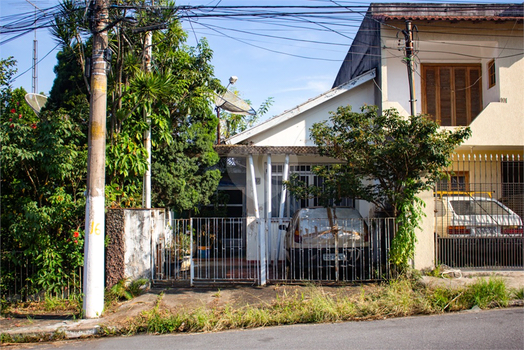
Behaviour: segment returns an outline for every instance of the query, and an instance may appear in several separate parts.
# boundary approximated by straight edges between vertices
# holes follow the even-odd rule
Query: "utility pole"
[[[151,142],[151,118],[144,108],[144,117],[149,128],[144,132],[144,146],[146,150],[148,157],[147,168],[143,178],[143,199],[142,197],[143,208],[151,208],[151,170],[152,160],[151,153],[152,149]],[[153,30],[146,32],[144,63],[145,63],[145,70],[148,74],[151,72],[152,52],[152,42]],[[154,5],[154,1],[152,0],[151,3],[152,7]]]
[[[105,228],[105,158],[107,91],[106,59],[108,44],[108,38],[107,33],[109,0],[93,0],[94,6],[93,10],[94,22],[92,22],[93,40],[91,79],[90,117],[89,123],[88,144],[87,182],[86,201],[84,264],[84,272],[83,289],[84,295],[83,304],[84,318],[97,318],[101,316],[104,306],[104,287],[105,264],[104,244]]]
[[[413,34],[412,25],[411,21],[406,21],[406,29],[403,33],[405,37],[407,68],[408,70],[408,76],[410,95],[410,99],[411,115],[414,116],[416,115],[416,104],[415,93],[414,70],[414,57],[413,38]]]

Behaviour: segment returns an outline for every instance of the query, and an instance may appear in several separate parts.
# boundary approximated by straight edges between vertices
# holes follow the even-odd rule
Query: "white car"
[[[523,235],[523,226],[522,219],[508,207],[496,200],[490,197],[483,197],[472,195],[442,196],[436,199],[436,232],[439,237],[511,237]]]

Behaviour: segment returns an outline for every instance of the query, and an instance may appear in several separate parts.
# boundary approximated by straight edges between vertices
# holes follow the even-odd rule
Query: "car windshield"
[[[457,215],[510,215],[510,213],[496,201],[480,200],[470,199],[472,200],[451,200],[450,203],[453,209]]]

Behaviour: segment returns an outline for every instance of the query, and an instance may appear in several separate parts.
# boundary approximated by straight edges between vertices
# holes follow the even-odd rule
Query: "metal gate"
[[[436,185],[435,200],[435,229],[437,262],[451,267],[488,269],[515,268],[521,269],[524,265],[524,242],[522,216],[524,215],[524,163],[520,155],[474,154],[454,154],[453,164],[449,169],[449,178],[441,181]]]
[[[340,281],[366,281],[387,279],[390,274],[387,262],[390,243],[394,233],[395,220],[382,218],[362,220],[362,225],[366,227],[366,234],[352,241],[353,245],[358,244],[360,248],[347,255],[340,264],[340,272],[336,274],[332,273],[331,260],[327,259],[328,265],[318,265],[311,255],[312,250],[318,250],[319,254],[325,248],[321,245],[310,246],[306,249],[291,251],[286,245],[286,227],[289,220],[276,219],[270,220],[261,219],[250,222],[245,218],[194,218],[190,219],[175,219],[167,226],[164,240],[158,243],[153,253],[153,281],[185,281],[191,284],[202,282],[209,283],[225,283],[246,282],[254,284],[264,284],[268,282],[325,281],[335,282]]]

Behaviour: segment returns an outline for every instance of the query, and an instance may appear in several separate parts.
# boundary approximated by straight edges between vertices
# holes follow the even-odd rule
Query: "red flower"
[[[37,127],[36,124],[32,124],[31,128],[32,127],[34,129],[38,128]]]
[[[19,114],[19,119],[23,118],[22,117],[22,114]]]
[[[79,242],[76,240],[74,240],[74,243],[77,244]]]
[[[14,124],[12,124],[11,123],[10,128],[14,128]]]
[[[12,118],[9,118],[10,123],[12,120]]]
[[[16,111],[13,107],[13,109],[11,109],[11,113],[16,113]]]
[[[77,231],[75,231],[73,235],[76,239],[77,238],[79,237],[79,232]]]
[[[16,102],[16,104],[18,107],[20,103],[18,102]]]

